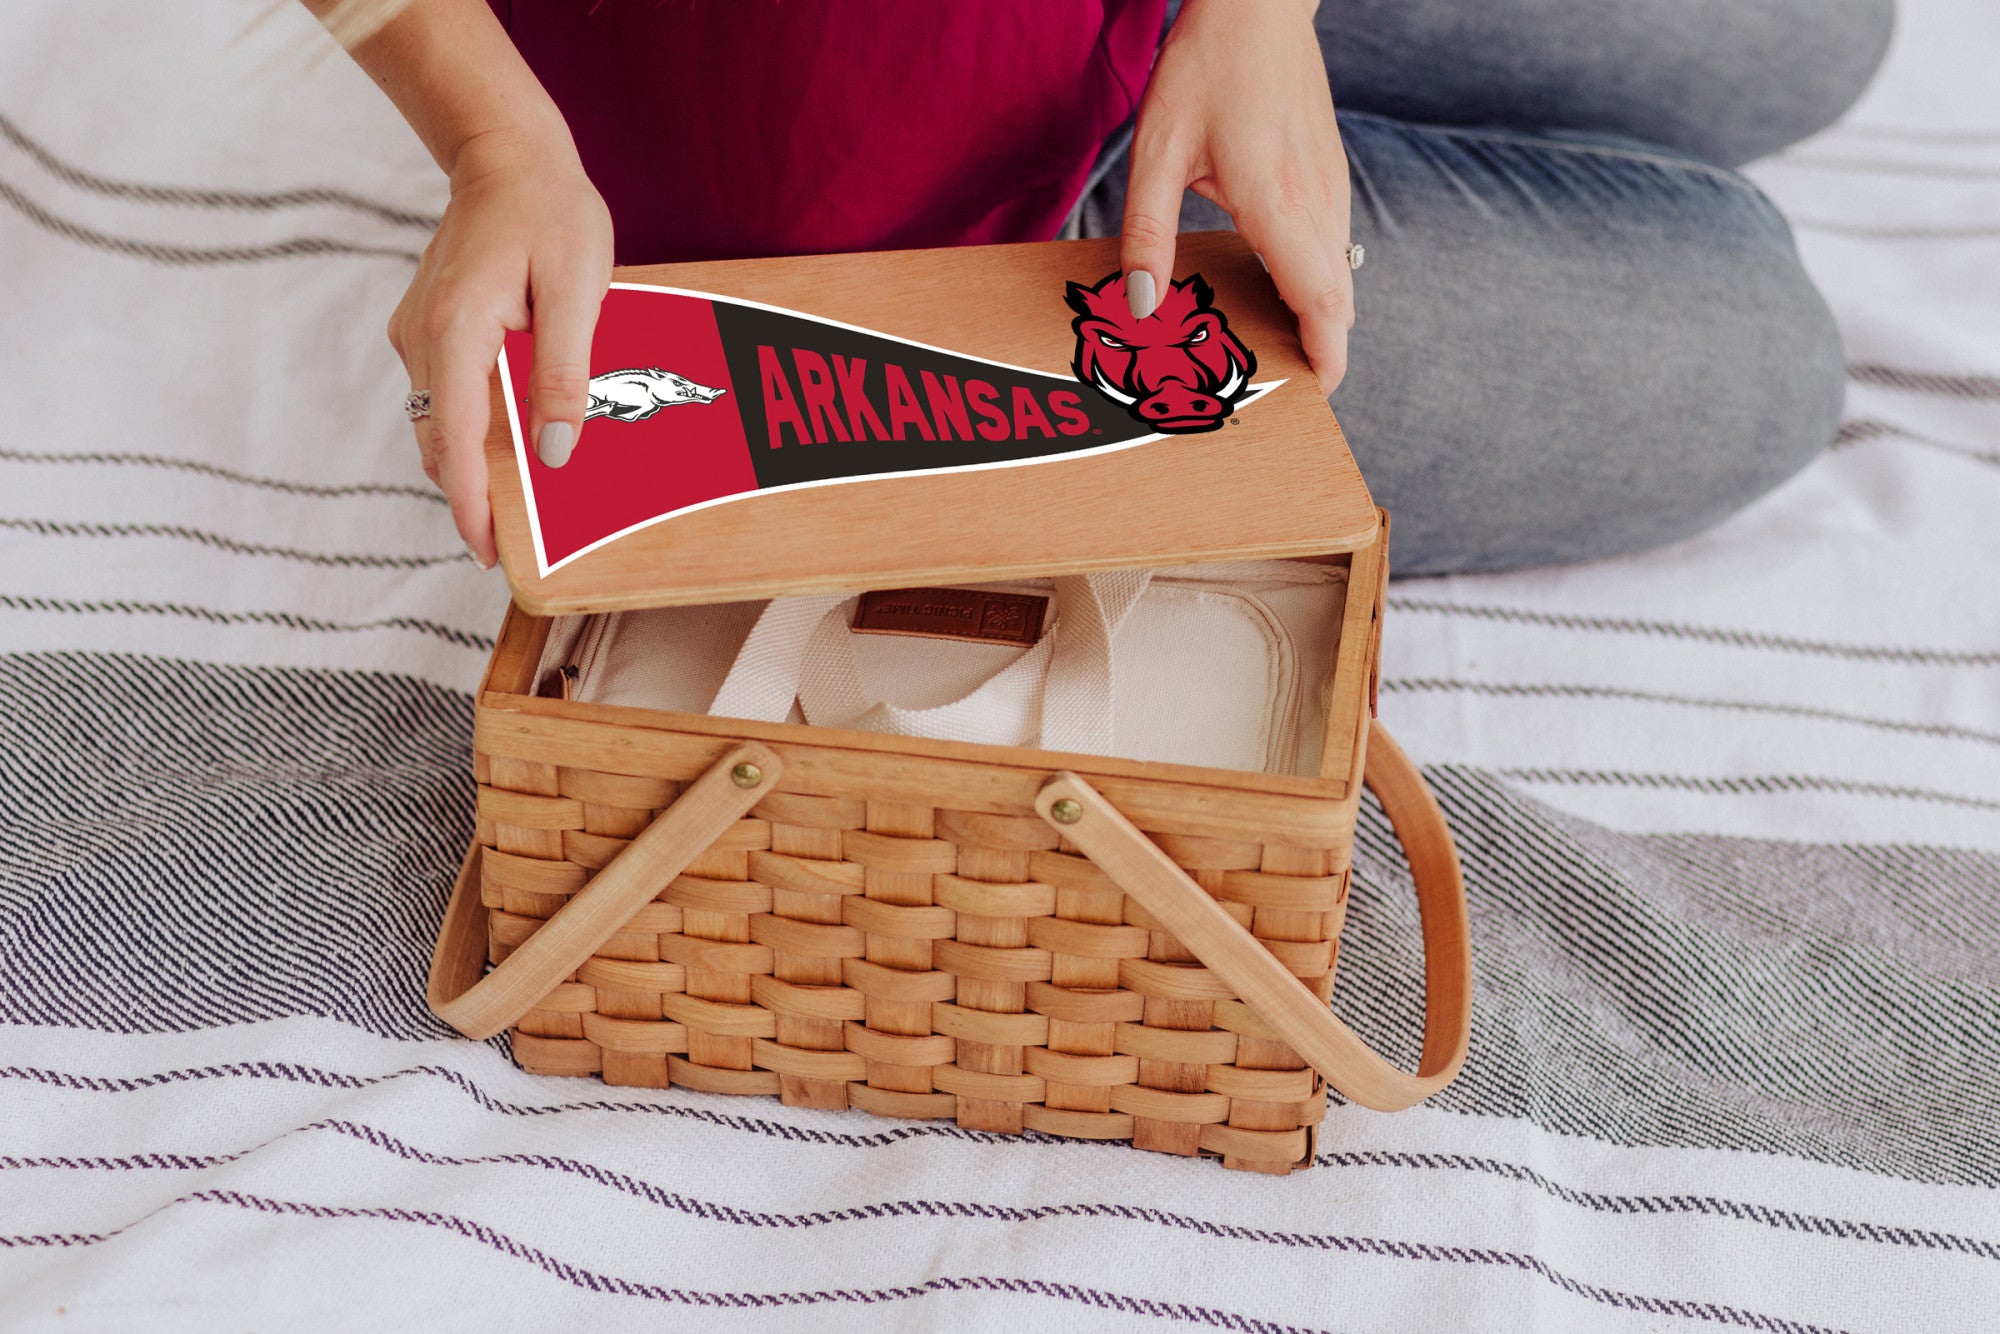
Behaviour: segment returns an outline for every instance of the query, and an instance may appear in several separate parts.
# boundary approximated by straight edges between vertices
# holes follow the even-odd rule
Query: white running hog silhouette
[[[602,417],[621,422],[643,421],[663,408],[685,404],[708,404],[726,393],[726,389],[705,387],[677,374],[654,367],[609,372],[590,378],[588,389],[588,405],[584,421]]]

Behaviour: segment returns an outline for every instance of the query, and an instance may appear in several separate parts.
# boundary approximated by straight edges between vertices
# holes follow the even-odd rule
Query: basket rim
[[[1353,794],[1349,777],[1285,775],[972,742],[936,740],[796,723],[770,723],[632,706],[569,701],[487,689],[477,699],[477,712],[575,720],[666,734],[692,735],[719,740],[757,740],[778,745],[882,755],[906,755],[1044,775],[1062,770],[1165,787],[1227,790],[1337,804]]]
[[[927,761],[979,765],[1046,777],[1061,769],[1166,791],[1196,789],[1341,806],[1358,803],[1367,729],[1374,712],[1374,680],[1380,664],[1377,638],[1386,587],[1386,514],[1372,545],[1345,555],[1349,571],[1318,775],[1276,774],[957,741],[939,741],[793,723],[764,723],[666,710],[552,699],[534,695],[532,678],[554,619],[510,602],[475,701],[475,718],[512,714],[722,740],[745,739],[861,755],[906,755]]]

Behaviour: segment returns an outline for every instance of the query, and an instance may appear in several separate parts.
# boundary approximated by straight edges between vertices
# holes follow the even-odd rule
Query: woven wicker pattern
[[[1040,819],[777,791],[706,851],[513,1030],[515,1058],[533,1073],[603,1076],[607,1083],[777,1095],[788,1103],[911,1118],[952,1118],[967,1128],[1121,1140],[1170,1153],[1220,1155],[1228,1166],[1282,1173],[1307,1160],[1326,1104],[1322,1080],[1184,949]],[[482,754],[478,821],[491,962],[506,958],[680,793],[678,783]],[[1348,848],[1308,849],[1149,832],[1161,846],[1321,999],[1329,996],[1346,901]]]

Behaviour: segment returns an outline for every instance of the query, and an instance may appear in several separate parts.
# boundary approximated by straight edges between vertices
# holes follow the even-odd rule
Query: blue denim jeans
[[[1797,472],[1833,439],[1844,393],[1843,352],[1828,309],[1799,264],[1786,220],[1734,167],[1827,125],[1856,98],[1886,49],[1893,0],[1323,0],[1318,22],[1353,182],[1352,240],[1366,246],[1347,379],[1331,399],[1373,493],[1394,515],[1392,563],[1398,574],[1451,573],[1590,559],[1656,546],[1702,530]],[[1112,142],[1071,224],[1077,235],[1115,235],[1122,220],[1125,144]],[[1180,217],[1184,231],[1229,226],[1220,209],[1190,193]]]

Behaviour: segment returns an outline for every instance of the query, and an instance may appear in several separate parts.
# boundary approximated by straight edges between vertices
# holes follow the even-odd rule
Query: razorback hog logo
[[[677,374],[652,367],[608,372],[592,377],[589,382],[586,421],[602,417],[621,422],[645,421],[663,408],[685,404],[709,404],[728,391],[703,386]]]
[[[1072,325],[1077,337],[1073,368],[1075,375],[1157,432],[1181,434],[1218,430],[1248,388],[1257,364],[1254,355],[1230,330],[1225,316],[1213,306],[1213,291],[1199,274],[1172,283],[1152,314],[1140,320],[1132,316],[1122,273],[1112,273],[1092,287],[1068,283],[1066,303],[1078,314]]]

